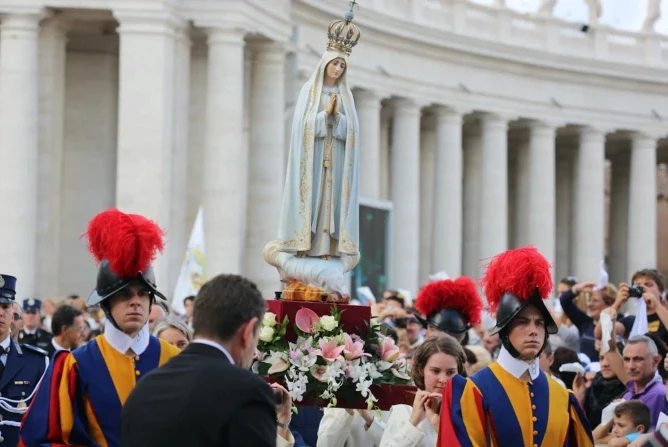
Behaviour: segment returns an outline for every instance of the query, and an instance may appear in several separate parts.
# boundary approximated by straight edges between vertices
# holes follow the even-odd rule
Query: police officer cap
[[[41,304],[42,304],[41,300],[40,300],[36,298],[28,298],[30,299],[25,299],[23,302],[23,311],[27,313],[39,313],[41,309]]]
[[[15,299],[16,291],[16,284],[17,278],[10,275],[0,274],[0,304],[4,304],[13,303]]]

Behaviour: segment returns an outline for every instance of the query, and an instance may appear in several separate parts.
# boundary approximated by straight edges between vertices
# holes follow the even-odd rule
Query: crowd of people
[[[95,289],[86,300],[75,295],[60,301],[29,299],[20,304],[15,300],[16,278],[0,275],[0,394],[0,437],[5,444],[35,447],[47,445],[166,446],[174,445],[315,447],[554,446],[641,446],[666,445],[661,435],[666,406],[668,304],[664,298],[665,280],[656,269],[643,269],[634,274],[629,285],[598,284],[565,277],[556,287],[560,307],[550,304],[553,289],[549,263],[532,247],[509,250],[493,258],[479,283],[468,277],[430,281],[412,299],[405,291],[387,290],[371,314],[394,339],[409,362],[412,381],[417,389],[412,405],[398,404],[385,411],[337,408],[300,407],[295,414],[290,393],[279,384],[268,385],[250,370],[257,347],[259,326],[265,311],[265,300],[251,280],[235,275],[219,275],[209,280],[196,296],[184,298],[185,315],[173,314],[157,286],[151,264],[163,245],[160,227],[141,216],[108,209],[89,223],[90,252],[100,265]],[[621,314],[637,305],[635,316]],[[478,294],[481,285],[486,301]]]

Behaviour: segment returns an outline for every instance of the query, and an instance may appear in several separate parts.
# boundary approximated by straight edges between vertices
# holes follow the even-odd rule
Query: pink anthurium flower
[[[344,337],[345,343],[343,352],[346,360],[353,360],[361,357],[365,355],[370,355],[364,353],[364,346],[363,342],[359,341],[353,341],[353,338],[349,334],[345,334]]]
[[[283,372],[287,370],[290,366],[290,363],[284,360],[280,359],[279,359],[269,368],[268,373],[270,375]]]
[[[328,340],[322,339],[318,340],[321,349],[315,352],[326,360],[329,361],[334,361],[340,358],[341,353],[344,351],[345,347],[344,345],[338,346],[336,339],[332,338]]]
[[[328,378],[326,372],[327,374],[327,367],[322,365],[316,365],[318,364],[311,366],[310,371],[311,375],[317,380],[321,382],[327,382]]]
[[[411,378],[407,375],[405,373],[401,372],[394,368],[391,368],[390,370],[392,374],[396,377],[406,380],[410,380]]]
[[[311,310],[307,308],[302,308],[295,314],[295,323],[298,328],[302,331],[309,334],[313,332],[313,325],[320,322],[320,317],[316,313]]]
[[[382,342],[380,355],[382,360],[388,362],[393,362],[399,358],[400,354],[400,350],[398,346],[396,346],[393,339],[389,337],[385,337]]]

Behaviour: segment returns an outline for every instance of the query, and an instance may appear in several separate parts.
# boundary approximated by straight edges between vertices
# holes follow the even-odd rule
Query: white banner
[[[192,295],[196,295],[200,288],[206,280],[206,262],[204,244],[203,213],[202,207],[200,207],[189,240],[185,256],[173,296],[171,307],[180,314],[184,314],[183,298]]]

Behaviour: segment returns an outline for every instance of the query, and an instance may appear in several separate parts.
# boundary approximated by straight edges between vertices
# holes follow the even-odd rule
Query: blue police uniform
[[[16,447],[19,442],[19,425],[47,368],[49,360],[46,352],[34,346],[20,344],[12,340],[7,326],[7,335],[0,343],[0,393],[0,447],[5,446]],[[14,303],[15,298],[16,278],[9,275],[0,275],[0,305]]]
[[[25,344],[37,347],[48,352],[53,352],[53,346],[51,341],[53,337],[51,333],[38,327],[31,331],[25,328],[19,331],[18,338],[18,343]],[[41,310],[42,301],[36,298],[24,299],[22,308],[24,313],[34,313],[39,314]]]

